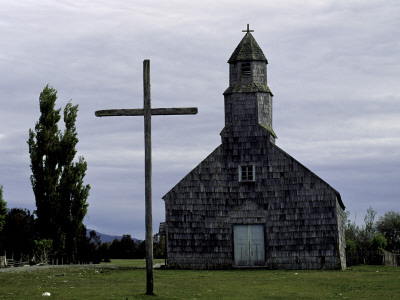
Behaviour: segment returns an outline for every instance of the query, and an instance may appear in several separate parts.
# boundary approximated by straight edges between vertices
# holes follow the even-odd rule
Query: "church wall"
[[[268,93],[258,93],[259,100],[258,103],[258,123],[261,124],[267,124],[271,129],[272,127],[272,96]]]
[[[168,229],[168,262],[170,266],[184,268],[225,268],[233,266],[233,225],[238,224],[263,224],[265,232],[265,268],[300,269],[318,269],[323,268],[332,269],[339,268],[338,263],[338,242],[340,238],[338,232],[338,223],[336,217],[336,194],[332,188],[299,163],[279,149],[268,143],[267,137],[262,137],[257,142],[269,147],[254,147],[255,140],[237,144],[238,150],[224,144],[190,173],[165,197]],[[239,183],[237,167],[240,162],[253,162],[256,167],[256,182]],[[229,136],[235,140],[235,133]],[[253,142],[253,146],[245,146]]]
[[[231,63],[229,69],[229,85],[231,86],[235,84],[239,81],[239,67],[238,63]]]
[[[345,212],[344,210],[339,203],[338,199],[336,202],[336,214],[338,219],[338,223],[339,243],[338,248],[339,250],[341,267],[342,269],[346,268],[346,250],[345,229]]]
[[[254,82],[256,83],[267,84],[267,77],[266,62],[262,61],[256,61],[248,62],[244,61],[240,61],[231,64],[229,70],[230,85],[233,85],[239,82],[244,83],[250,83]],[[251,76],[244,76],[241,71],[243,63],[251,63]]]
[[[257,122],[257,98],[256,94],[252,93],[236,93],[236,94],[225,95],[225,119],[226,125],[231,124],[249,124]]]
[[[266,62],[262,61],[255,61],[253,62],[252,63],[252,72],[253,82],[258,83],[267,84],[267,75]]]

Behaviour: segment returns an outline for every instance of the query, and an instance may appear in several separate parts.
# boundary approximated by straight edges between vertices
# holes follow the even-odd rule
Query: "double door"
[[[264,225],[234,225],[234,260],[236,266],[261,266],[265,265],[265,258],[264,235]]]

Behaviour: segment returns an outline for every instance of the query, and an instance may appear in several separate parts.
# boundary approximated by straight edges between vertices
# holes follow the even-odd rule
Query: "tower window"
[[[239,182],[254,182],[255,180],[255,166],[253,165],[242,165],[238,167]]]
[[[251,70],[250,63],[248,62],[244,62],[243,64],[242,62],[241,69],[241,74],[244,76],[250,76],[251,74]]]

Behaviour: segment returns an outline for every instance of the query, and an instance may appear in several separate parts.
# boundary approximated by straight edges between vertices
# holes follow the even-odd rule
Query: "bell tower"
[[[236,48],[228,61],[229,65],[229,86],[224,93],[225,109],[225,127],[223,132],[231,126],[237,127],[242,132],[246,131],[248,135],[255,131],[255,127],[261,126],[269,132],[271,142],[275,142],[276,136],[272,128],[272,99],[273,95],[267,84],[267,66],[268,62],[261,49],[251,33],[254,31],[249,29],[249,24],[247,27],[246,34]]]

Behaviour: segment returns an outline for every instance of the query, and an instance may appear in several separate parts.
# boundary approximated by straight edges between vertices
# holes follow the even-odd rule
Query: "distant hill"
[[[111,243],[115,240],[113,239],[117,239],[121,240],[122,238],[122,236],[114,236],[101,233],[95,231],[98,236],[99,234],[101,242],[104,243],[109,242]],[[87,236],[89,236],[89,232],[93,230],[89,229],[87,229]]]
[[[117,239],[121,240],[122,238],[122,236],[107,235],[107,234],[100,233],[96,231],[95,231],[98,236],[99,234],[101,242],[104,243],[109,242],[111,243],[115,240],[113,239]],[[141,241],[133,237],[131,238],[136,242]],[[89,236],[89,232],[93,230],[89,229],[87,229],[87,236]]]

